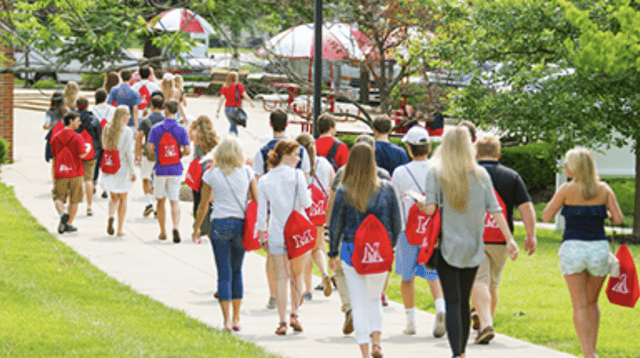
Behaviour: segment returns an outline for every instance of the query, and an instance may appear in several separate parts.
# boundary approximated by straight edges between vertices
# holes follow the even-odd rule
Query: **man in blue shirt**
[[[143,216],[147,218],[153,211],[153,189],[151,183],[151,179],[156,160],[155,153],[149,153],[146,148],[150,132],[153,126],[164,121],[163,108],[164,110],[164,97],[160,94],[156,94],[151,99],[151,113],[146,117],[141,120],[139,125],[136,139],[135,156],[135,164],[140,166],[141,170],[141,177],[143,186],[143,190],[147,204],[144,209]]]
[[[138,107],[141,103],[141,101],[139,93],[131,88],[130,83],[132,72],[126,69],[121,71],[121,76],[123,83],[120,85],[111,89],[107,102],[111,105],[125,105],[129,107],[131,117],[127,125],[135,130],[138,126]]]
[[[401,147],[389,141],[389,134],[391,133],[392,125],[391,119],[386,115],[382,115],[375,117],[372,124],[375,141],[375,157],[377,166],[385,169],[392,174],[396,167],[406,164],[410,161],[405,150]]]
[[[157,217],[160,228],[159,240],[167,240],[165,228],[165,200],[169,197],[173,226],[173,243],[180,243],[180,235],[178,229],[180,215],[179,194],[183,171],[183,167],[179,158],[190,155],[190,144],[187,130],[176,122],[175,116],[178,110],[178,103],[174,98],[166,102],[164,112],[165,118],[163,122],[153,126],[149,135],[148,151],[155,152],[157,160],[155,164],[154,194],[157,200]]]

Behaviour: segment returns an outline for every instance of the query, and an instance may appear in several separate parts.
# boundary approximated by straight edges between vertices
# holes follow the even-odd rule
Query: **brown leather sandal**
[[[278,327],[275,332],[276,335],[286,335],[287,331],[287,326],[286,322],[280,322]]]
[[[292,329],[296,332],[302,332],[303,330],[303,329],[298,320],[298,315],[294,313],[291,313],[290,318],[290,326],[294,328]]]

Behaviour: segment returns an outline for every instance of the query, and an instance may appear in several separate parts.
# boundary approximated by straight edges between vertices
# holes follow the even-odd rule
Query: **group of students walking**
[[[407,151],[389,142],[392,120],[382,115],[373,121],[373,136],[359,135],[350,150],[335,137],[336,119],[327,113],[318,118],[319,139],[303,133],[294,140],[286,138],[287,114],[278,110],[269,115],[274,138],[257,151],[251,166],[247,165],[240,140],[233,134],[219,140],[208,116],[201,116],[186,129],[175,120],[181,106],[176,99],[165,100],[161,93],[150,94],[149,107],[138,124],[137,108],[118,104],[110,118],[103,118],[106,91],[96,92],[96,106],[88,111],[86,97],[75,100],[76,110],[64,113],[64,97],[54,96],[45,125],[49,132],[47,155],[53,159],[54,202],[60,216],[59,233],[77,231],[72,222],[82,201],[83,182],[94,183],[95,165],[103,169],[102,187],[110,193],[108,235],[122,235],[128,192],[136,181],[135,166],[140,165],[146,202],[145,217],[154,211],[152,200],[155,196],[160,241],[167,239],[165,200],[170,199],[173,242],[180,243],[178,195],[184,172],[180,159],[189,154],[192,142],[196,153],[186,176],[195,196],[193,241],[200,244],[202,235],[209,235],[218,274],[216,296],[222,309],[224,330],[240,331],[243,290],[242,266],[248,240],[255,239],[268,255],[265,271],[269,285],[268,309],[278,309],[277,335],[305,331],[299,309],[305,300],[311,300],[311,262],[315,262],[323,278],[319,287],[327,297],[337,287],[345,317],[343,334],[354,332],[363,357],[382,357],[381,334],[385,292],[392,261],[401,280],[401,291],[407,322],[404,334],[416,334],[414,277],[427,279],[436,308],[433,336],[447,336],[454,357],[464,357],[472,323],[478,344],[488,344],[495,335],[493,323],[498,297],[497,289],[507,258],[516,259],[520,253],[513,236],[513,208],[519,209],[527,232],[523,248],[531,254],[536,250],[535,213],[521,175],[499,163],[500,143],[494,136],[475,137],[475,127],[468,121],[446,131],[432,156],[430,136],[425,128],[413,125],[403,137]],[[567,153],[566,170],[572,181],[560,188],[544,212],[543,219],[548,222],[560,209],[567,218],[567,227],[560,252],[560,264],[572,298],[575,326],[585,357],[594,357],[599,315],[597,300],[606,272],[601,256],[609,256],[602,222],[609,212],[615,224],[623,219],[613,191],[597,178],[592,154],[581,147]],[[424,218],[440,213],[441,231],[433,265],[427,268],[421,258],[423,245],[413,242],[414,233],[424,229],[428,222],[413,223],[419,211]],[[237,105],[245,93],[238,90],[230,104]],[[581,226],[587,216],[591,223],[588,228]],[[127,126],[133,116],[136,127]],[[87,198],[94,187],[86,187]],[[89,200],[87,214],[92,215]]]

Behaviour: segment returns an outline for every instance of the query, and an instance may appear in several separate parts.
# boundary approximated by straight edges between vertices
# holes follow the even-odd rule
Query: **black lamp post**
[[[314,87],[313,116],[313,134],[316,139],[319,135],[317,128],[317,119],[321,111],[322,72],[322,27],[323,23],[322,6],[322,0],[315,0],[314,29],[315,40],[314,43],[314,77],[313,81]]]

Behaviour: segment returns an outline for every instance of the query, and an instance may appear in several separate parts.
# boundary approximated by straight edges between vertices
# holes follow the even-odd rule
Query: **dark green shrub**
[[[104,75],[102,74],[81,74],[83,88],[86,90],[94,90],[99,88],[103,86],[104,80]]]
[[[9,143],[7,141],[2,138],[0,138],[0,164],[1,164],[6,162],[6,158],[8,151],[9,147]]]
[[[514,147],[503,147],[500,162],[506,166],[516,170],[522,177],[529,190],[536,189],[542,189],[555,186],[555,178],[557,161],[548,143],[531,143],[525,145]]]

